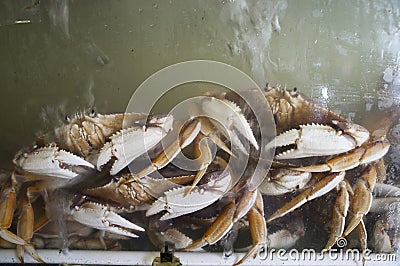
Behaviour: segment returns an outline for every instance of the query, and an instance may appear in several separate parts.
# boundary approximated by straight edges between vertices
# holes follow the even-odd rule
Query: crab
[[[31,244],[33,235],[33,203],[40,195],[45,199],[70,200],[66,216],[88,227],[128,237],[137,237],[136,231],[143,232],[146,222],[138,225],[132,222],[135,211],[145,211],[146,219],[156,219],[159,223],[179,219],[216,205],[221,206],[222,211],[209,225],[201,239],[191,241],[173,228],[167,228],[167,233],[152,236],[167,241],[179,237],[181,250],[192,250],[216,243],[224,239],[240,222],[248,225],[253,243],[243,258],[239,259],[235,265],[242,263],[268,244],[267,224],[310,201],[336,189],[338,191],[332,220],[331,235],[325,249],[330,248],[338,238],[346,236],[356,228],[365,244],[366,232],[363,219],[370,209],[377,172],[375,163],[383,157],[389,148],[389,144],[384,135],[372,134],[365,128],[349,121],[331,111],[305,100],[296,90],[291,91],[281,88],[267,88],[263,93],[256,89],[235,93],[210,93],[200,99],[187,121],[174,121],[171,115],[120,114],[102,115],[93,113],[89,115],[81,114],[69,120],[67,124],[55,129],[53,138],[49,142],[38,145],[26,152],[19,152],[15,158],[16,170],[3,186],[0,206],[1,220],[0,237],[16,244],[21,262],[24,250],[39,261]],[[182,176],[165,176],[161,173],[172,165],[182,149],[189,148],[192,143],[198,169]],[[298,192],[296,196],[266,219],[264,211],[264,195],[272,196]],[[273,139],[267,128],[274,130],[274,123],[268,123],[269,114],[262,114],[263,100],[270,106],[278,135]],[[18,206],[17,236],[10,231],[16,206]],[[351,181],[346,172],[355,168],[360,169],[360,176]],[[218,150],[214,151],[207,139],[211,139],[217,144]],[[238,170],[245,157],[246,163],[244,170]],[[251,106],[246,103],[250,99],[255,100]],[[273,170],[268,171],[272,161]],[[259,171],[260,164],[264,171]],[[127,166],[131,173],[127,174]]]
[[[192,250],[196,250],[207,245],[212,245],[225,240],[231,232],[237,230],[237,227],[244,223],[249,229],[251,237],[253,243],[244,256],[235,262],[234,265],[239,265],[252,256],[255,257],[257,253],[264,248],[268,247],[272,244],[277,245],[286,245],[282,242],[278,242],[276,238],[280,233],[289,238],[281,241],[288,241],[288,245],[291,240],[296,241],[300,236],[291,235],[289,231],[285,230],[269,235],[267,233],[267,223],[264,212],[265,206],[264,195],[273,196],[289,193],[304,187],[311,181],[311,174],[298,171],[283,169],[277,169],[268,173],[262,184],[254,189],[250,186],[251,182],[249,177],[245,175],[219,202],[225,206],[221,212],[210,224],[202,237],[194,241],[189,245],[181,250],[187,251]],[[334,173],[331,178],[343,178],[343,173]],[[225,254],[231,254],[233,242],[225,248],[229,251]]]
[[[13,233],[8,230],[10,227],[12,222],[13,214],[15,208],[16,202],[15,181],[10,178],[9,180],[2,184],[1,199],[0,211],[1,211],[0,235],[2,239],[18,244],[24,244],[24,241]]]
[[[67,182],[82,175],[87,175],[87,171],[81,170],[77,171],[76,167],[93,169],[94,166],[80,157],[68,152],[61,150],[56,145],[52,145],[34,149],[31,153],[18,154],[15,160],[16,165],[24,172],[19,174],[21,180],[32,183],[30,187],[39,191],[43,188],[50,194],[53,190],[65,187],[73,183]],[[126,234],[135,238],[137,236],[129,233],[122,228],[145,231],[144,229],[124,219],[112,211],[108,210],[107,206],[100,203],[93,202],[80,198],[72,203],[71,214],[76,220],[86,225],[94,228],[112,231],[118,231],[122,234]]]
[[[57,199],[57,191],[75,186],[82,183],[90,183],[90,179],[98,176],[98,170],[114,157],[115,159],[110,173],[119,171],[141,154],[145,152],[160,141],[172,127],[173,116],[165,115],[156,116],[132,113],[104,115],[92,113],[90,115],[82,114],[77,115],[72,119],[68,119],[68,123],[55,129],[53,134],[45,137],[46,142],[41,141],[31,149],[18,152],[15,156],[14,161],[16,168],[9,179],[2,187],[0,210],[1,216],[1,224],[0,237],[7,241],[16,244],[19,257],[22,263],[24,250],[41,263],[42,261],[35,251],[31,241],[33,235],[34,211],[32,204],[40,195],[45,201],[50,197]],[[90,227],[133,237],[138,237],[131,230],[145,231],[140,227],[117,214],[105,204],[92,201],[83,196],[71,201],[71,210],[68,214],[76,220]],[[17,229],[17,236],[9,230],[14,219],[14,211],[18,206]],[[108,174],[99,174],[104,177]],[[48,214],[50,220],[52,215]]]
[[[400,247],[399,240],[399,233],[398,228],[399,224],[398,220],[399,214],[398,209],[400,202],[400,189],[399,187],[382,183],[377,183],[374,189],[374,195],[375,197],[371,205],[370,211],[373,217],[367,217],[374,220],[372,228],[372,236],[370,243],[376,253],[385,253],[398,252]]]
[[[145,165],[140,169],[134,173],[133,178],[127,182],[149,175],[163,168],[173,161],[180,153],[181,150],[193,143],[193,152],[197,159],[198,165],[196,177],[192,184],[187,190],[186,195],[189,195],[207,171],[207,169],[214,161],[213,153],[209,143],[206,139],[210,139],[217,145],[219,149],[225,152],[232,158],[236,158],[234,151],[248,155],[249,151],[248,145],[250,144],[255,150],[259,150],[259,145],[257,142],[249,121],[246,117],[241,107],[234,101],[217,94],[209,94],[200,98],[196,109],[194,107],[188,120],[174,126],[170,134],[166,137],[164,149],[160,153],[156,154],[149,164]],[[227,147],[226,141],[230,141],[231,147]],[[227,139],[224,142],[223,138]]]
[[[338,186],[338,193],[332,219],[331,236],[325,248],[329,250],[339,237],[345,237],[356,228],[361,232],[361,238],[366,239],[366,231],[362,219],[369,210],[373,198],[372,194],[377,176],[374,163],[383,157],[388,151],[390,145],[384,135],[376,136],[370,134],[368,130],[360,125],[355,124],[332,112],[305,99],[297,90],[290,91],[280,88],[273,88],[266,91],[265,95],[273,111],[278,131],[277,137],[266,146],[275,147],[277,151],[275,158],[277,166],[299,171],[319,173],[327,173],[326,176],[314,182],[312,186],[307,188],[267,218],[267,223],[283,216],[311,200],[324,195]],[[361,174],[352,187],[345,176],[347,171],[359,167]],[[346,217],[349,219],[346,226]]]
[[[2,185],[0,210],[1,216],[1,232],[0,237],[12,245],[17,245],[17,253],[18,257],[23,264],[24,260],[24,255],[25,251],[37,261],[42,263],[44,262],[37,253],[32,242],[32,239],[34,231],[34,209],[32,204],[37,197],[37,188],[33,186],[31,180],[28,187],[22,186],[23,182],[17,180],[26,177],[20,176],[15,170],[6,181]],[[15,234],[9,230],[14,220],[14,211],[16,214],[17,230],[17,234]]]
[[[254,244],[242,259],[235,264],[239,264],[252,255],[262,246],[266,244],[266,224],[293,211],[309,201],[322,196],[336,188],[338,192],[332,220],[331,235],[324,249],[329,250],[339,237],[345,237],[356,228],[362,242],[366,243],[366,231],[362,218],[368,213],[372,200],[372,193],[377,175],[374,164],[386,154],[390,145],[384,135],[372,134],[364,127],[349,121],[331,111],[306,100],[297,90],[289,91],[283,88],[266,88],[264,95],[272,109],[276,125],[278,135],[264,146],[268,149],[276,149],[272,171],[266,176],[260,187],[254,189],[246,185],[242,186],[237,186],[232,190],[237,196],[229,203],[225,209],[209,228],[201,239],[196,240],[183,250],[192,250],[208,244],[213,244],[222,239],[238,221],[246,216],[249,221],[250,230]],[[299,194],[268,217],[264,219],[263,204],[261,192],[270,195],[277,195],[299,190]],[[360,167],[361,174],[356,180],[352,187],[346,176],[346,171]],[[217,97],[236,98],[228,94],[224,94]],[[251,118],[247,116],[247,125],[253,125]],[[258,134],[252,127],[253,133]],[[247,179],[255,178],[250,175]],[[346,218],[349,219],[346,227]],[[243,185],[247,183],[238,181]],[[364,244],[363,250],[367,249]]]
[[[235,101],[236,95],[229,95],[221,94],[210,94],[199,101],[197,106],[201,111],[175,127],[165,138],[166,144],[161,152],[155,153],[150,164],[146,165],[137,171],[133,171],[132,177],[118,186],[137,182],[146,183],[147,177],[169,165],[178,155],[181,150],[193,143],[194,154],[200,154],[200,166],[191,185],[190,186],[174,187],[157,195],[157,200],[153,202],[146,212],[146,216],[154,216],[163,211],[160,221],[178,218],[203,209],[217,202],[228,202],[226,209],[210,226],[212,240],[195,241],[183,250],[188,250],[204,246],[208,243],[214,243],[221,239],[234,225],[245,217],[249,217],[251,231],[255,244],[244,258],[240,260],[239,264],[257,251],[258,247],[266,244],[266,226],[264,217],[262,197],[260,193],[252,183],[252,173],[247,174],[243,177],[239,176],[235,168],[241,163],[240,159],[250,156],[250,160],[257,162],[260,146],[256,139],[260,134],[254,134],[254,128],[251,120],[246,115],[256,116],[251,109],[243,106],[243,101]],[[211,138],[223,153],[235,161],[230,165],[219,157],[211,157],[212,152],[207,142],[202,141],[206,137]],[[226,170],[213,172],[209,169],[215,163]],[[210,174],[215,176],[210,180],[206,177]],[[224,142],[230,141],[230,149]],[[212,116],[211,120],[206,116]],[[265,178],[261,176],[256,179]]]
[[[109,250],[122,250],[121,244],[117,241],[131,239],[128,237],[110,233],[106,233],[84,225],[75,221],[69,217],[67,218],[63,223],[62,231],[60,233],[60,221],[50,221],[45,224],[35,223],[34,232],[34,236],[32,240],[36,247],[42,249],[60,249],[60,247],[70,249]],[[66,239],[60,239],[60,234],[65,234]]]
[[[105,187],[82,189],[80,183],[94,183],[88,179],[109,179],[107,171],[112,177],[127,167],[130,163],[156,146],[172,130],[173,120],[171,115],[118,114],[104,115],[92,113],[90,115],[82,114],[76,115],[73,119],[69,119],[67,124],[55,129],[53,137],[48,144],[42,142],[28,151],[18,152],[13,160],[17,168],[15,173],[19,179],[10,179],[9,186],[4,186],[2,196],[6,200],[2,200],[1,211],[5,212],[1,230],[1,237],[20,246],[34,247],[29,243],[33,233],[33,212],[29,212],[29,218],[20,219],[27,231],[20,237],[8,231],[13,219],[13,213],[16,203],[16,195],[25,193],[19,190],[22,186],[27,192],[34,191],[35,196],[20,202],[31,207],[31,200],[35,200],[41,194],[53,196],[55,190],[78,191],[77,195],[70,202],[70,212],[66,214],[77,221],[90,227],[132,237],[138,237],[132,231],[145,231],[142,227],[138,226],[119,215],[119,212],[144,209],[152,203],[149,213],[160,211],[155,206],[163,206],[153,198],[159,196],[171,199],[184,196],[197,198],[200,204],[197,209],[211,204],[216,201],[228,186],[230,181],[229,176],[225,175],[211,184],[205,185],[209,190],[197,189],[188,194],[184,189],[178,187],[184,178],[171,178],[162,185],[163,189],[153,190],[162,182],[141,176],[140,182],[133,181],[138,177],[128,175],[114,178]],[[187,141],[187,145],[196,138],[200,138],[200,119],[196,119],[186,126],[191,140]],[[185,211],[179,210],[180,215],[197,210],[189,206]],[[207,122],[203,121],[202,134],[208,134]],[[104,198],[103,191],[113,191],[109,198]],[[21,261],[23,260],[22,248],[18,248]],[[170,149],[176,154],[174,145]],[[97,174],[95,168],[103,173]],[[111,161],[110,167],[104,167]],[[200,150],[204,150],[202,146],[198,146]],[[196,185],[192,185],[190,189],[194,189]],[[163,164],[168,164],[168,158]],[[25,211],[25,206],[19,207]],[[193,177],[186,177],[193,181]],[[206,166],[212,165],[210,161]],[[37,255],[36,260],[41,261]]]
[[[54,141],[62,148],[84,158],[90,155],[91,152],[95,150],[100,150],[110,137],[117,132],[122,131],[131,127],[144,126],[149,117],[149,114],[135,113],[125,113],[107,114],[105,115],[97,113],[93,110],[89,114],[83,113],[77,113],[71,118],[67,116],[66,123],[59,127],[55,128],[54,133]]]
[[[81,113],[77,114],[71,118],[67,118],[67,123],[55,129],[51,140],[60,148],[81,157],[96,166],[99,171],[111,160],[114,159],[110,172],[114,176],[139,156],[149,150],[158,143],[172,128],[174,118],[170,115],[152,115],[140,113],[120,113],[103,115],[93,111],[89,114]]]

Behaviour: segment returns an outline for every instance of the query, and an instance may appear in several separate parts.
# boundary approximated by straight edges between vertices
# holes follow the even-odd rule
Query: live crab
[[[390,145],[384,136],[371,136],[368,130],[361,126],[350,122],[342,117],[307,100],[296,90],[291,91],[281,88],[268,88],[264,94],[274,115],[278,136],[267,145],[271,148],[276,147],[277,151],[273,167],[278,173],[282,170],[289,169],[293,172],[268,177],[258,189],[251,191],[245,189],[236,199],[231,202],[206,232],[203,238],[194,242],[184,249],[188,250],[215,243],[223,237],[232,227],[236,222],[247,214],[254,245],[243,258],[235,264],[241,263],[266,243],[266,224],[292,211],[311,200],[324,195],[334,189],[338,187],[338,194],[332,218],[331,235],[324,249],[329,250],[339,237],[345,237],[357,227],[364,251],[366,247],[366,232],[362,218],[369,211],[372,200],[372,193],[377,175],[373,162],[378,161],[387,153]],[[295,197],[280,208],[273,214],[264,220],[264,216],[260,191],[269,194],[287,193],[300,187],[306,187]],[[346,171],[356,167],[361,167],[362,173],[352,188],[349,182],[345,177]],[[311,158],[321,158],[325,161],[322,163],[307,165]],[[345,224],[347,215],[350,219],[345,229]],[[312,172],[318,172],[309,179]]]
[[[148,220],[163,211],[160,221],[182,217],[216,203],[225,205],[224,210],[213,221],[202,238],[192,241],[178,231],[170,228],[171,238],[180,236],[183,250],[190,250],[219,242],[240,220],[247,219],[253,243],[246,255],[234,264],[240,264],[268,243],[267,224],[308,202],[337,188],[338,192],[332,217],[331,236],[327,241],[326,249],[330,249],[339,237],[345,237],[356,228],[366,248],[366,232],[362,218],[368,213],[372,200],[372,193],[377,175],[374,164],[386,154],[390,146],[384,135],[371,135],[367,129],[307,100],[296,90],[291,91],[279,88],[265,88],[263,95],[271,108],[278,135],[265,146],[261,146],[259,131],[262,125],[256,123],[255,111],[244,105],[236,93],[210,93],[200,107],[206,113],[218,112],[224,128],[205,117],[197,117],[185,122],[173,121],[172,115],[122,114],[102,115],[98,114],[78,115],[54,131],[55,137],[47,143],[16,155],[14,161],[17,168],[2,188],[0,211],[0,237],[17,245],[18,254],[22,262],[24,249],[38,261],[42,262],[32,245],[34,222],[32,203],[40,194],[45,195],[62,188],[72,194],[68,216],[87,226],[129,237],[137,237],[135,231],[145,231],[146,224],[138,225],[118,214],[145,209]],[[169,178],[153,179],[151,174],[168,166],[182,148],[187,147],[190,143],[194,144],[194,153],[203,159],[198,172]],[[252,170],[256,162],[262,159],[256,157],[261,147],[276,152],[272,166],[260,186],[252,186],[250,181],[254,178]],[[285,204],[269,217],[265,217],[263,195],[277,195],[300,190],[298,195]],[[239,180],[232,181],[233,169],[225,160],[249,152],[244,150],[245,142],[251,143],[250,162]],[[144,153],[151,154],[152,161],[134,173],[126,173],[127,166],[139,160]],[[212,138],[224,155],[212,158],[207,142],[200,141],[206,137]],[[346,170],[360,167],[362,173],[352,186],[346,178]],[[17,204],[17,194],[19,199],[18,231],[16,235],[9,230],[14,218],[13,214]],[[160,141],[169,136],[178,136],[169,140],[166,148],[160,152]],[[94,184],[92,180],[101,180],[102,185]],[[247,90],[249,96],[257,90]],[[168,239],[168,234],[162,234],[163,239]],[[350,217],[346,227],[346,217]],[[83,184],[84,188],[75,189]]]

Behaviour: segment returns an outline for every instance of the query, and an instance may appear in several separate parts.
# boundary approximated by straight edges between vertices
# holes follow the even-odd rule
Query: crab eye
[[[298,96],[298,91],[297,87],[294,87],[292,91],[290,92],[291,96],[296,97]]]
[[[264,88],[264,91],[268,91],[269,89],[269,83],[267,82]]]
[[[96,112],[94,108],[92,108],[89,115],[91,116],[89,117],[95,117],[96,116]]]
[[[71,119],[69,115],[67,115],[66,114],[65,119],[68,123],[71,122]]]

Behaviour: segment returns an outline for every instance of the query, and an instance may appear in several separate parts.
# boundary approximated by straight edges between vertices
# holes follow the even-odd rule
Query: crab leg
[[[186,195],[189,194],[198,183],[207,171],[207,168],[213,161],[212,153],[209,145],[207,141],[202,141],[205,137],[209,138],[214,141],[216,145],[231,156],[237,158],[232,152],[226,145],[216,134],[213,126],[209,119],[203,117],[197,118],[201,121],[201,125],[200,134],[196,138],[194,142],[194,154],[197,159],[201,157],[202,163],[201,161],[200,169],[197,173],[195,179],[193,183],[186,193]]]
[[[217,128],[224,134],[226,138],[230,140],[232,144],[247,154],[248,152],[241,141],[237,132],[247,139],[247,141],[251,143],[254,148],[258,150],[259,148],[258,144],[254,136],[253,132],[249,123],[245,117],[240,107],[235,103],[231,101],[227,100],[223,100],[212,97],[208,97],[203,100],[201,104],[202,112],[206,117],[210,117],[215,118],[217,122],[211,121],[215,126]]]
[[[140,178],[149,174],[155,171],[164,167],[170,162],[179,154],[180,150],[184,148],[193,142],[194,138],[199,134],[201,125],[198,120],[194,119],[184,126],[182,132],[176,140],[169,145],[158,155],[156,157],[149,166],[146,167],[137,173],[133,175],[132,179],[127,180],[126,183],[132,182],[136,179]]]
[[[196,138],[194,142],[194,154],[196,158],[200,158],[202,162],[201,161],[200,169],[196,174],[195,178],[191,186],[190,186],[185,194],[185,196],[189,194],[195,187],[204,175],[206,173],[208,166],[212,163],[213,159],[210,147],[207,140],[202,134],[199,134]]]
[[[361,249],[363,253],[363,264],[365,264],[365,258],[367,247],[367,233],[364,222],[362,219],[356,227],[356,231],[360,241],[361,245]]]
[[[203,237],[195,241],[190,245],[183,249],[186,251],[195,249],[214,244],[220,240],[224,235],[230,231],[234,224],[236,222],[249,212],[249,210],[253,205],[256,199],[257,191],[247,191],[240,199],[237,203],[231,202],[218,217],[211,225],[205,233]]]
[[[200,120],[201,124],[201,133],[205,136],[213,140],[218,147],[219,147],[231,156],[235,157],[235,156],[232,152],[216,133],[215,127],[211,122],[209,119],[202,117],[197,118]]]
[[[386,181],[387,175],[386,170],[386,166],[383,158],[382,158],[375,162],[375,166],[377,173],[377,183],[384,183],[385,179]]]
[[[16,191],[14,186],[15,182],[13,177],[3,185],[3,187],[0,199],[0,237],[5,240],[15,244],[22,245],[27,244],[24,240],[7,229],[12,225],[13,216],[16,204]]]
[[[21,262],[24,263],[24,250],[32,257],[37,261],[41,263],[45,263],[39,256],[36,251],[31,241],[33,236],[34,218],[34,211],[31,204],[31,200],[32,196],[29,188],[28,188],[26,193],[23,198],[20,204],[20,214],[18,219],[17,230],[17,234],[27,243],[23,245],[17,245],[17,250],[18,256]]]
[[[349,205],[349,194],[346,186],[346,182],[342,181],[339,185],[339,192],[336,198],[332,216],[331,227],[331,234],[329,239],[325,247],[325,250],[329,250],[336,242],[342,235],[345,227],[345,222]]]
[[[205,233],[203,237],[195,241],[182,250],[187,251],[203,247],[207,245],[212,245],[218,241],[231,229],[233,225],[233,221],[236,209],[235,207],[235,203],[231,202],[220,215],[212,224]]]
[[[376,179],[377,174],[374,166],[370,165],[363,171],[361,177],[357,181],[354,187],[354,195],[351,201],[349,210],[352,215],[351,219],[348,224],[343,236],[344,237],[351,233],[354,229],[360,222],[366,213],[367,214],[369,212],[372,202],[373,197],[372,192],[375,185]]]
[[[324,195],[336,187],[344,178],[346,172],[341,172],[337,173],[333,173],[323,178],[311,187],[308,188],[295,197],[290,201],[284,205],[268,218],[266,222],[270,222],[275,219],[281,217],[294,210],[298,208],[307,202]]]
[[[266,222],[264,216],[264,210],[262,196],[258,191],[256,200],[253,206],[247,214],[248,216],[250,231],[253,244],[246,254],[237,262],[233,265],[239,265],[243,263],[248,257],[253,256],[255,257],[257,251],[261,248],[266,246],[267,236],[267,231]]]

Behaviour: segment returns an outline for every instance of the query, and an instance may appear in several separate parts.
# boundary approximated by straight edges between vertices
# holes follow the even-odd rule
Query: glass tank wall
[[[350,121],[373,128],[377,121],[397,113],[400,103],[400,1],[260,1],[212,1],[156,0],[88,1],[10,1],[0,1],[0,92],[1,100],[0,162],[3,180],[13,168],[13,156],[21,149],[31,147],[37,138],[65,122],[66,117],[93,109],[100,113],[124,112],[135,89],[152,74],[172,64],[190,60],[210,60],[222,62],[235,67],[247,74],[262,88],[266,85],[296,88],[310,100],[339,114]],[[392,144],[385,158],[387,173],[386,184],[399,186],[400,123],[394,115],[387,137]],[[191,83],[179,87],[166,94],[154,109],[156,113],[168,112],[172,106],[196,93],[210,90],[213,86],[203,83]],[[315,237],[314,228],[306,228],[296,247],[320,248],[326,240],[318,239],[314,245],[306,235]],[[398,247],[398,224],[391,231],[394,252]],[[132,243],[146,243],[146,250],[155,249],[143,234]],[[328,238],[329,222],[323,233]],[[301,217],[307,225],[309,218]],[[306,207],[302,214],[310,214]],[[326,204],[321,200],[319,206]]]

